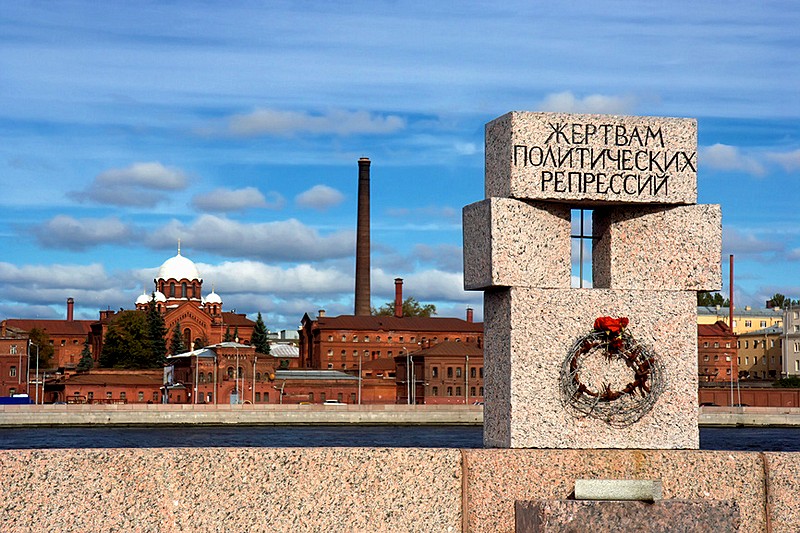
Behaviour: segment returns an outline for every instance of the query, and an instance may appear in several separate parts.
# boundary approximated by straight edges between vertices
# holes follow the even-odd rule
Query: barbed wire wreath
[[[625,318],[598,317],[595,321],[593,331],[575,341],[563,363],[560,374],[561,401],[565,408],[577,417],[590,417],[602,420],[613,427],[625,427],[635,423],[651,410],[666,386],[664,368],[656,354],[636,341],[626,330],[629,320]],[[615,387],[610,383],[592,383],[585,377],[588,365],[593,363],[590,358],[603,357],[607,365],[622,363],[632,372],[633,379],[622,387]]]

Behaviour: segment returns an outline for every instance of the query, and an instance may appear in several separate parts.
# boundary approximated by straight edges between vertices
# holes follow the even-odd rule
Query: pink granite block
[[[466,206],[463,211],[464,257],[464,285],[466,290],[480,290],[491,287],[528,286],[551,288],[570,288],[570,209],[565,206],[537,203],[505,198],[491,198]]]
[[[697,125],[695,119],[654,117],[511,112],[487,124],[485,138],[485,197],[509,197],[534,200],[548,200],[573,204],[599,203],[695,204],[697,197]]]
[[[0,530],[10,531],[453,531],[461,530],[461,453],[457,450],[352,448],[270,449],[266,448],[178,448],[174,449],[139,449],[0,451],[0,468],[4,489],[0,495]]]
[[[800,507],[798,503],[800,496],[800,453],[764,453],[768,473],[767,484],[767,492],[768,498],[767,507],[769,514],[771,529],[772,533],[795,532],[800,531]]]
[[[517,500],[562,500],[570,497],[577,479],[658,479],[662,481],[664,501],[675,500],[734,501],[739,507],[742,532],[762,532],[766,524],[763,464],[759,453],[703,451],[581,450],[465,450],[465,481],[466,530],[475,533],[510,533],[514,531],[514,505]]]
[[[484,444],[488,447],[536,448],[638,448],[647,449],[698,448],[696,296],[695,292],[665,292],[600,289],[545,289],[511,288],[486,292],[484,296],[484,359],[485,379]],[[629,426],[618,427],[596,418],[577,415],[562,402],[562,367],[576,341],[592,331],[595,319],[602,316],[629,317],[628,333],[657,356],[663,368],[664,390],[650,411]],[[590,382],[591,375],[581,377],[596,393],[607,383],[615,390],[622,390],[633,378],[633,371],[618,362],[605,364],[602,353],[592,358],[600,378]]]
[[[722,241],[722,217],[719,205],[691,205],[671,207],[630,207],[625,210],[612,207],[595,209],[593,215],[593,233],[600,237],[593,246],[593,287],[620,289],[713,291],[722,288],[720,261]]]

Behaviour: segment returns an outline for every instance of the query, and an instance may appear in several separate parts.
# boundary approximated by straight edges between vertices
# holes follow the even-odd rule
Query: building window
[[[203,373],[199,373],[199,383],[201,384],[205,383],[205,374]]]
[[[239,378],[243,378],[243,367],[238,367],[238,373],[237,371],[238,377]]]
[[[745,359],[745,365],[749,365],[749,356],[746,356]]]
[[[745,327],[747,328],[752,327],[752,321],[750,320],[745,320]]]
[[[343,402],[343,392],[342,394],[341,392],[337,394],[337,401],[341,402],[339,403]]]
[[[484,389],[483,387],[479,387],[479,394],[480,396],[484,396]]]
[[[170,296],[173,297],[175,296],[175,283],[173,282],[171,282],[169,286],[169,288]]]
[[[729,375],[731,375],[731,369],[729,368],[726,369],[726,374]]]
[[[120,391],[120,400],[125,401],[127,399],[126,392],[122,391],[121,393]]]
[[[137,398],[139,402],[143,402],[144,400],[144,393],[143,391],[139,391],[137,397]]]
[[[432,367],[431,370],[431,374],[432,378],[438,378],[438,367]]]
[[[707,355],[705,355],[703,360],[705,361],[703,362],[708,362],[709,360],[709,356]]]
[[[255,395],[255,402],[261,402],[261,396],[260,392],[256,392]]]
[[[328,335],[328,342],[332,342],[333,341],[333,337],[332,335]]]
[[[762,320],[761,322],[760,320],[760,327],[764,328],[767,327],[767,322],[766,320]]]
[[[363,342],[369,342],[369,336],[364,336],[364,338]]]
[[[484,377],[484,371],[483,367],[480,367],[479,370],[479,377],[482,378]]]
[[[719,356],[717,355],[714,356],[714,361],[718,361],[719,360]]]
[[[718,342],[714,342],[714,348],[719,348],[719,344]]]
[[[758,340],[754,340],[753,344],[753,348],[755,349],[758,348]]]
[[[462,377],[462,371],[461,367],[456,367],[456,377],[458,378]]]
[[[447,396],[452,396],[453,394],[453,388],[451,387],[447,387]]]
[[[60,346],[65,346],[66,344],[66,340],[64,339],[62,339],[60,343],[62,345]]]
[[[308,395],[308,401],[310,402],[314,402],[314,394],[313,392],[309,392]]]
[[[94,395],[93,391],[89,391],[87,395],[87,397],[89,402],[93,401],[94,397]]]
[[[352,404],[356,404],[357,400],[356,393],[350,393],[350,403]]]
[[[438,388],[437,386],[433,386],[432,389],[432,396],[438,396]]]
[[[11,345],[10,348],[10,354],[13,355],[17,354],[17,345]]]
[[[112,400],[112,392],[106,392],[106,398],[110,400],[111,398]]]
[[[747,340],[745,340],[745,349],[749,348],[749,341]]]
[[[472,378],[476,378],[477,373],[475,367],[472,367],[470,370],[470,377]]]
[[[184,281],[181,285],[181,298],[186,298],[187,296],[187,285]]]
[[[332,357],[333,355],[333,350],[331,349],[330,348],[327,352],[328,357]]]
[[[353,342],[358,342],[358,336],[356,335],[354,335],[352,341]]]
[[[380,336],[376,336],[376,342],[379,343],[381,342],[381,338]]]
[[[470,388],[470,396],[473,396],[473,398],[476,394],[476,389],[474,386]]]
[[[447,378],[452,378],[453,376],[453,368],[451,367],[447,367]]]
[[[328,369],[333,369],[333,363],[328,363],[327,366]]]
[[[740,349],[741,347],[741,341],[738,341],[737,339],[737,349]]]
[[[459,386],[460,387],[456,387],[456,396],[461,396],[461,387]]]
[[[229,378],[233,378],[233,374],[234,372],[233,367],[228,367],[227,370],[227,377]]]
[[[732,347],[729,345],[731,344],[730,342],[726,342],[726,346],[724,347],[728,348]]]
[[[774,348],[775,344],[774,339],[771,339],[770,342],[770,348]]]
[[[263,401],[264,403],[268,403],[269,401],[269,394],[268,392],[264,392],[263,395]]]
[[[341,342],[346,342],[346,335],[342,334],[344,335],[341,335]]]
[[[258,372],[256,374],[256,381],[260,381],[261,379],[261,374],[262,373]]]
[[[9,372],[9,376],[12,377],[16,377],[17,375],[17,367],[15,366],[11,366]]]
[[[210,371],[207,375],[207,379],[208,383],[213,383],[213,375]]]
[[[324,392],[323,391],[320,395],[320,400],[323,404],[326,400],[326,393]]]
[[[158,402],[159,398],[158,395],[159,395],[158,391],[154,391],[152,395],[152,401],[154,402]]]
[[[709,344],[707,341],[703,343],[703,347],[706,348],[710,347],[709,346]]]

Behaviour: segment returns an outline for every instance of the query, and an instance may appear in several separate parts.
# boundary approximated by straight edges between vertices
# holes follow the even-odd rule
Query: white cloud
[[[762,164],[754,158],[742,154],[737,147],[718,143],[707,147],[700,147],[700,154],[699,163],[713,169],[723,170],[742,171],[751,175],[760,177],[765,175],[766,171]]]
[[[341,204],[344,200],[344,195],[338,190],[328,186],[320,184],[313,187],[299,194],[295,197],[295,201],[298,206],[322,211],[334,206]]]
[[[404,298],[413,297],[417,300],[426,303],[438,301],[465,302],[473,300],[475,296],[474,293],[465,291],[463,284],[463,274],[433,269],[429,270],[423,270],[401,276],[404,280]],[[380,269],[372,269],[372,284],[375,294],[394,294],[394,279],[399,276],[390,274]]]
[[[463,251],[461,246],[449,244],[430,245],[422,244],[418,244],[414,246],[413,253],[420,262],[433,264],[438,269],[450,272],[463,273]]]
[[[785,247],[784,243],[780,241],[773,241],[759,237],[753,232],[747,231],[743,231],[730,227],[723,227],[723,246],[724,254],[758,255],[780,253],[784,251]]]
[[[280,295],[313,294],[329,294],[353,291],[353,272],[345,273],[333,268],[326,268],[308,264],[304,264],[283,268],[254,261],[226,261],[216,265],[198,264],[198,267],[203,274],[205,284],[213,283],[217,291],[224,297],[226,293],[266,293]]]
[[[629,96],[608,96],[595,94],[580,98],[576,97],[572,92],[567,91],[548,95],[535,107],[542,111],[569,113],[600,114],[630,114],[635,106],[636,100]]]
[[[262,223],[243,223],[212,215],[202,215],[188,225],[175,220],[153,232],[146,242],[151,246],[160,247],[165,242],[174,242],[180,238],[186,243],[190,243],[193,248],[223,255],[282,261],[295,261],[316,260],[352,256],[355,249],[355,239],[353,230],[339,231],[323,236],[316,230],[295,219]]]
[[[778,163],[788,172],[800,169],[800,149],[798,149],[793,151],[781,153],[771,153],[767,155],[768,158]]]
[[[40,244],[46,247],[75,250],[84,250],[95,245],[106,244],[126,244],[133,238],[134,230],[129,226],[116,217],[111,217],[99,219],[78,219],[65,215],[57,215],[50,220],[32,228],[33,233]]]
[[[125,168],[107,170],[97,175],[89,186],[84,191],[72,191],[66,194],[74,200],[82,203],[88,200],[103,204],[122,206],[129,206],[152,207],[167,199],[166,192],[181,190],[187,186],[187,177],[181,170],[165,166],[158,162],[146,162],[144,163],[135,163]]]
[[[226,212],[237,211],[252,208],[264,208],[281,209],[285,203],[283,196],[276,192],[269,193],[269,201],[256,187],[247,187],[240,189],[233,189],[219,188],[204,194],[198,194],[192,200],[192,206],[197,209],[209,212]]]
[[[250,137],[264,135],[292,135],[300,133],[307,133],[317,135],[331,134],[343,136],[357,134],[386,134],[398,131],[405,127],[405,119],[395,115],[379,115],[361,111],[332,110],[322,114],[311,114],[306,112],[286,111],[271,109],[257,109],[250,113],[231,116],[228,127],[230,133],[237,136]]]

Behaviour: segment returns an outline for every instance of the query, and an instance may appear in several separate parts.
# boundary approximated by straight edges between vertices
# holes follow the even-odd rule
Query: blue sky
[[[63,317],[66,297],[75,297],[77,318],[96,318],[99,309],[129,307],[143,290],[150,291],[157,267],[174,253],[180,237],[183,254],[198,263],[208,293],[213,285],[228,308],[253,315],[261,310],[270,329],[296,328],[304,312],[352,313],[357,159],[364,155],[372,160],[372,292],[376,307],[392,298],[394,277],[405,278],[405,295],[437,304],[441,316],[463,316],[468,305],[482,318],[481,294],[462,291],[461,207],[483,198],[483,126],[490,120],[511,110],[550,111],[692,117],[699,119],[699,202],[723,205],[723,274],[727,291],[727,254],[736,254],[737,304],[759,306],[774,292],[800,297],[800,9],[796,2],[502,2],[271,2],[241,1],[99,2],[70,0],[6,2],[0,16],[0,317]]]

